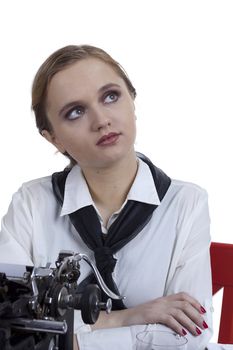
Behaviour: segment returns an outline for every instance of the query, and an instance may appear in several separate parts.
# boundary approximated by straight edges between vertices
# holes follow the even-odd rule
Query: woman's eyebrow
[[[67,110],[78,105],[82,104],[81,101],[73,101],[71,102],[66,104],[60,109],[58,114],[60,115],[58,116],[62,116],[62,114]]]
[[[121,86],[115,83],[109,83],[101,87],[98,91],[101,92],[108,90],[110,88],[115,88],[113,87],[117,88],[121,88],[119,87]]]

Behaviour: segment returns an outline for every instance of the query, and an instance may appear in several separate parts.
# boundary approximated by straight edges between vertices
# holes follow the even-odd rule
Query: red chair
[[[223,296],[222,303],[220,324],[218,338],[218,343],[229,344],[233,344],[233,244],[229,244],[223,243],[212,242],[210,249],[211,261],[212,275],[213,295],[217,292],[223,287]]]

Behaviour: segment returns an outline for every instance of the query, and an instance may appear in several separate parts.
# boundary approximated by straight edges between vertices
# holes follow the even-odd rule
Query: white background
[[[90,44],[102,47],[124,66],[139,93],[136,102],[138,130],[136,149],[146,154],[161,168],[172,177],[197,183],[208,190],[212,228],[212,240],[233,243],[232,201],[233,193],[233,173],[232,158],[233,142],[231,122],[233,111],[233,1],[182,0],[139,1],[121,0],[114,1],[100,0],[75,1],[71,0],[7,0],[0,3],[0,36],[1,42],[0,87],[1,104],[0,131],[1,179],[0,184],[0,217],[4,215],[11,199],[12,194],[25,181],[46,175],[63,168],[67,162],[62,156],[56,154],[56,150],[42,139],[35,128],[33,115],[30,110],[30,90],[33,77],[40,64],[56,49],[69,44]]]

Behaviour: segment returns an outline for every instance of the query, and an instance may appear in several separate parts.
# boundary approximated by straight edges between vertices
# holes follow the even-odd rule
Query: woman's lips
[[[120,133],[112,133],[114,132],[110,133],[101,137],[98,141],[96,145],[101,146],[103,146],[115,144],[118,139],[120,135]]]

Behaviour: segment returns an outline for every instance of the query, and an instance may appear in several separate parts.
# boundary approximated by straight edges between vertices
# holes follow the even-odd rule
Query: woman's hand
[[[202,330],[209,328],[202,316],[206,311],[200,304],[198,301],[186,293],[179,293],[168,296],[159,298],[128,310],[128,314],[124,322],[131,324],[151,324],[158,323],[163,324],[174,330],[177,334],[183,335],[187,334],[186,329],[193,335],[200,335]]]
[[[196,336],[201,334],[201,331],[209,327],[205,322],[202,316],[206,311],[205,310],[198,301],[186,293],[179,293],[168,296],[161,297],[135,307],[119,311],[114,311],[107,315],[101,312],[101,314],[96,324],[92,326],[92,329],[105,328],[110,328],[135,325],[144,324],[152,324],[159,323],[167,326],[172,329],[177,333],[181,335],[186,335],[187,331]]]

